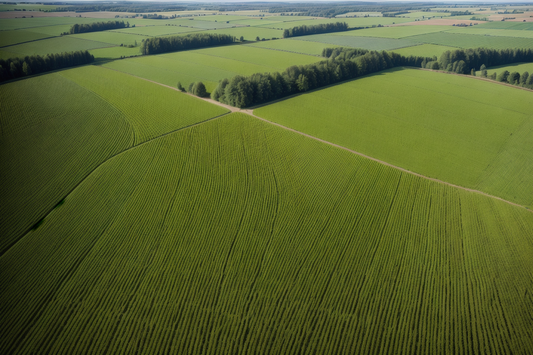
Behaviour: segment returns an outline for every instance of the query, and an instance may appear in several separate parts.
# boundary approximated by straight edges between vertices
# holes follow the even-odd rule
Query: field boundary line
[[[389,163],[379,159],[369,156],[365,154],[348,148],[322,139],[310,135],[260,117],[255,115],[251,111],[253,110],[240,110],[243,112],[255,118],[287,130],[318,141],[325,144],[344,150],[356,155],[366,158],[384,165],[401,171],[415,176],[453,187],[489,197],[508,203],[508,204],[523,208],[532,213],[533,211],[526,207],[515,202],[509,201],[497,196],[491,195],[482,191],[450,183],[439,179],[426,176],[409,170]]]
[[[227,112],[217,116],[209,118],[205,120],[188,125],[165,133],[141,143],[136,145],[132,145],[132,146],[112,155],[106,159],[96,166],[84,177],[69,191],[64,195],[62,200],[66,199],[69,195],[73,193],[82,183],[98,169],[104,164],[122,154],[146,144],[153,141],[178,132],[183,130],[197,126],[230,114],[235,111]],[[10,244],[4,252],[0,254],[0,257],[7,253],[12,248],[22,240],[32,230],[34,226],[32,226],[23,233],[21,235],[17,240]],[[55,210],[57,206],[55,206],[46,212],[40,220],[44,220]]]
[[[533,211],[526,207],[517,203],[509,201],[497,196],[491,195],[482,191],[454,184],[438,179],[429,177],[409,170],[389,163],[385,161],[369,156],[365,154],[348,148],[319,138],[279,124],[268,120],[258,116],[253,113],[253,108],[256,108],[279,101],[280,101],[306,93],[299,93],[270,102],[269,103],[257,106],[250,109],[241,109],[221,103],[210,98],[200,98],[192,94],[184,92],[186,94],[211,103],[231,110],[231,112],[241,112],[260,120],[306,137],[323,143],[349,152],[356,155],[366,158],[384,165],[412,175],[446,185],[456,188],[475,193],[499,200],[512,205],[523,208],[533,214]],[[180,90],[171,86],[153,81],[148,79],[142,78],[132,74],[121,72],[122,73],[144,80],[181,92]],[[346,82],[336,83],[309,91],[309,92],[319,90]],[[198,123],[199,124],[225,115],[226,114]],[[434,70],[419,68],[415,68],[418,69],[432,71]],[[119,70],[108,68],[106,69],[118,71]],[[506,84],[512,87],[517,87],[510,84]],[[533,90],[525,89],[532,92]],[[379,72],[373,74],[379,74]]]

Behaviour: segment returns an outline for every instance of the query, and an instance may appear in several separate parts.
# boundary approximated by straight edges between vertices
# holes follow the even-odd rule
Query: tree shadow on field
[[[95,58],[95,60],[92,64],[91,62],[92,65],[96,65],[98,66],[103,65],[108,63],[113,62],[117,60],[120,60],[120,58],[101,57],[100,57],[99,58]]]
[[[374,73],[347,80],[313,89],[305,92],[301,92],[288,96],[271,101],[263,103],[248,107],[246,109],[252,110],[290,99],[303,95],[316,92],[322,90],[334,87],[340,85],[359,80],[359,79],[368,78],[376,76],[381,76],[387,73],[391,73],[404,70],[406,69],[410,69],[410,67],[404,66],[402,67],[397,67],[384,70]]]

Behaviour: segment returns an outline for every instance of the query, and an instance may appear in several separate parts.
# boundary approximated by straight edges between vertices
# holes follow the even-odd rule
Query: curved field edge
[[[1,219],[0,224],[0,255],[32,227],[36,227],[39,221],[56,206],[60,204],[65,195],[97,166],[111,156],[133,145],[133,129],[122,114],[95,94],[75,84],[55,73],[6,84],[0,86],[1,107],[0,172],[0,195],[2,202],[0,206]]]
[[[364,78],[305,94],[256,109],[254,114],[271,121],[426,176],[480,191],[529,207],[533,206],[533,165],[529,163],[533,160],[533,153],[529,148],[533,143],[533,116],[529,109],[533,103],[531,92],[462,77],[411,69],[394,69]]]
[[[448,353],[527,353],[533,350],[531,318],[531,272],[533,216],[524,209],[408,174],[238,113],[162,137],[117,156],[92,173],[43,224],[0,258],[0,290],[2,347],[11,353],[88,352],[126,352],[211,354],[264,352],[277,354],[318,353]]]
[[[86,66],[6,84],[0,86],[1,106],[0,176],[2,181],[0,193],[3,202],[0,206],[2,218],[0,222],[0,254],[2,254],[31,228],[38,228],[47,214],[56,207],[60,207],[65,196],[99,165],[111,157],[129,148],[173,131],[225,114],[228,110],[143,80],[95,66]]]

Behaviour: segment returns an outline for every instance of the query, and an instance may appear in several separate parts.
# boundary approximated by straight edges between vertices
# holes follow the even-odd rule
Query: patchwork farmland
[[[186,4],[99,3],[89,11],[74,4],[63,10],[54,5],[0,4],[0,307],[0,354],[533,354],[533,212],[533,84],[531,22],[524,22],[533,7],[504,5],[485,7],[415,4],[364,5],[253,3],[222,6],[204,3],[201,10]],[[209,38],[221,34],[233,36],[231,44],[195,47],[154,55],[141,55],[140,47],[157,37],[196,38]],[[337,21],[347,22],[349,30],[283,38],[284,30],[303,25],[309,31]],[[112,20],[128,22],[121,28],[70,34],[71,26]],[[229,107],[230,95],[251,94],[264,99],[257,106]],[[61,52],[89,50],[85,62],[62,63]],[[473,59],[474,53],[486,55],[484,67]],[[471,51],[480,46],[503,51]],[[489,78],[506,70],[512,74]]]

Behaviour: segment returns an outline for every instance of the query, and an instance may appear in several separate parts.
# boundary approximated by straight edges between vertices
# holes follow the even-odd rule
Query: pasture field
[[[49,74],[6,84],[0,86],[0,128],[1,132],[0,147],[0,199],[0,213],[2,217],[0,223],[0,255],[4,252],[53,208],[84,178],[97,166],[111,156],[133,145],[133,130],[121,112],[100,97],[58,74]]]
[[[290,39],[283,39],[267,41],[262,41],[249,44],[245,44],[248,46],[284,51],[311,55],[320,56],[324,48],[339,47],[331,44],[315,42],[307,41],[300,41],[296,39],[288,38]]]
[[[477,26],[473,27],[454,28],[445,32],[452,33],[471,34],[475,35],[492,36],[516,37],[533,39],[533,31],[519,30],[496,29],[480,28]]]
[[[54,25],[38,27],[32,27],[28,29],[28,31],[35,32],[50,36],[51,37],[57,37],[61,35],[61,33],[70,31],[71,25],[69,24],[64,24],[62,25]],[[24,30],[17,30],[20,31],[26,31]]]
[[[157,84],[136,78],[107,68],[94,66],[85,66],[85,67],[62,71],[60,75],[97,94],[122,113],[133,128],[135,135],[133,144],[137,145],[167,133],[228,112],[227,109],[207,103],[199,99],[161,86]]]
[[[272,20],[271,21],[269,17],[263,17],[259,18],[255,17],[257,18],[250,18],[234,20],[230,21],[231,24],[236,25],[245,25],[254,27],[256,26],[273,25],[272,27],[276,27],[272,24],[276,24],[280,22],[281,21],[276,20]]]
[[[423,44],[397,49],[392,51],[405,56],[416,56],[431,57],[435,56],[439,58],[441,54],[448,50],[452,51],[458,49],[452,47],[442,46],[430,44]]]
[[[122,44],[127,45],[133,45],[136,40],[139,46],[142,40],[148,37],[145,36],[130,34],[123,33],[111,31],[100,31],[96,32],[69,35],[68,37],[76,38],[87,41],[91,41],[103,43],[107,43],[113,45],[118,45]]]
[[[496,49],[515,48],[531,48],[531,39],[526,38],[486,36],[470,34],[439,32],[409,37],[409,40],[425,43],[463,48],[474,48],[483,47]]]
[[[26,43],[3,47],[0,53],[0,58],[5,59],[13,56],[13,54],[17,57],[23,57],[33,55],[39,55],[43,56],[47,54],[54,53],[68,52],[82,50],[87,50],[112,46],[108,43],[100,42],[76,38],[70,36],[57,37]],[[4,52],[7,52],[11,55],[4,55]]]
[[[295,97],[254,110],[255,114],[277,123],[340,145],[420,174],[470,188],[478,189],[528,207],[533,207],[533,153],[529,147],[533,146],[533,118],[531,110],[533,99],[531,92],[494,84],[490,82],[426,71],[396,69]]]
[[[418,44],[417,42],[409,39],[378,38],[374,37],[345,36],[336,34],[328,33],[330,34],[321,34],[305,36],[293,37],[294,40],[318,42],[321,43],[331,44],[339,46],[358,48],[362,48],[370,50],[389,50],[412,46]]]
[[[50,37],[49,35],[37,32],[24,30],[13,31],[0,31],[0,47],[4,47],[20,43],[33,41],[45,38]]]
[[[388,38],[397,38],[395,39],[403,38],[415,35],[425,34],[428,33],[439,32],[450,29],[450,26],[412,26],[404,25],[406,26],[401,26],[379,27],[357,30],[341,32],[336,33],[336,35],[351,36],[379,37]]]
[[[225,78],[229,79],[236,75],[251,75],[255,73],[282,71],[291,65],[308,64],[319,61],[320,57],[272,50],[242,45],[231,45],[227,46],[194,50],[150,56],[131,58],[117,62],[107,63],[103,66],[128,73],[171,86],[176,87],[178,80],[186,89],[191,82],[202,81],[206,86],[208,93],[215,89],[219,81]]]
[[[117,156],[100,166],[36,229],[0,257],[0,303],[2,307],[0,346],[10,354],[41,353],[153,353],[178,354],[265,353],[275,354],[482,353],[532,353],[531,305],[533,214],[523,208],[407,174],[241,114],[234,114],[154,140]]]
[[[337,15],[336,18],[355,17],[363,17],[367,15],[373,17],[382,17],[382,13],[380,12],[350,12],[339,15]]]
[[[510,72],[511,73],[513,72],[517,72],[521,74],[525,72],[526,71],[528,71],[528,73],[533,74],[533,63],[515,63],[517,64],[512,64],[501,66],[496,66],[487,68],[488,75],[493,74],[491,73],[496,72],[498,74],[506,70]],[[480,71],[476,71],[476,75],[480,75]]]

